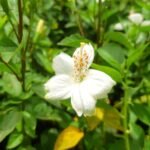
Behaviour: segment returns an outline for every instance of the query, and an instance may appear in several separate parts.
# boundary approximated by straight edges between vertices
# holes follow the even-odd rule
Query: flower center
[[[74,65],[74,80],[78,82],[82,81],[86,75],[88,70],[88,59],[89,59],[88,55],[86,51],[83,47],[84,45],[82,44],[79,50],[77,50],[76,54],[73,55]]]

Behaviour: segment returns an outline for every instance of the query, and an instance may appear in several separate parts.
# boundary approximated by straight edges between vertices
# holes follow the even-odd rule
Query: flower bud
[[[122,24],[121,23],[117,23],[114,25],[114,29],[118,31],[120,31],[124,30],[124,28]]]
[[[44,20],[40,19],[38,23],[36,28],[36,32],[41,34],[43,32],[44,28]]]
[[[131,13],[128,17],[129,20],[133,23],[137,25],[141,24],[143,20],[143,15],[139,13]]]

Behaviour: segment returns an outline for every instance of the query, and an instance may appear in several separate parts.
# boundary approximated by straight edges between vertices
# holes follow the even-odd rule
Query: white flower
[[[104,1],[106,0],[101,0],[101,4],[102,3],[106,2]],[[99,3],[100,1],[100,0],[96,0],[96,3]]]
[[[144,20],[141,24],[141,26],[150,26],[150,20]]]
[[[120,31],[124,30],[124,28],[122,24],[121,23],[117,23],[114,25],[114,29],[118,31]]]
[[[143,20],[143,15],[139,13],[131,13],[128,17],[129,20],[137,25],[141,24]]]
[[[92,115],[94,112],[96,103],[96,99],[105,98],[110,91],[113,86],[115,85],[115,81],[112,80],[112,78],[103,72],[92,69],[89,69],[89,68],[93,61],[94,57],[94,50],[91,44],[88,44],[82,43],[80,47],[76,49],[72,57],[64,53],[62,53],[55,57],[53,61],[53,68],[56,74],[56,75],[46,82],[44,86],[47,92],[46,96],[46,99],[55,100],[66,99],[71,98],[71,103],[78,116],[81,116],[83,113],[85,116]]]

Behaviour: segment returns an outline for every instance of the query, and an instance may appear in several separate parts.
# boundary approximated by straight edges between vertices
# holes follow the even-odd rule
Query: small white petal
[[[83,56],[84,52],[87,54],[88,58],[88,62],[86,63],[88,63],[88,67],[92,64],[94,57],[94,49],[90,43],[88,44],[83,43],[82,45],[81,43],[81,46],[75,50],[74,54],[72,55],[78,58],[83,57],[82,54]]]
[[[47,92],[46,96],[45,97],[46,99],[55,100],[67,99],[67,98],[71,97],[71,93],[73,82],[70,76],[66,75],[57,75],[53,77],[44,84],[45,89]]]
[[[134,23],[138,25],[141,23],[142,23],[143,19],[143,15],[139,13],[131,13],[128,17],[129,20]]]
[[[72,106],[76,112],[78,116],[82,116],[80,115],[84,114],[84,116],[88,116],[93,115],[95,108],[96,101],[95,100],[88,92],[87,94],[86,88],[85,90],[82,86],[82,84],[76,84],[73,89],[71,98],[71,102]]]
[[[106,2],[104,1],[106,0],[101,0],[102,3]],[[99,3],[99,0],[96,0],[96,3]]]
[[[71,74],[73,71],[73,59],[68,55],[64,53],[62,53],[60,54],[53,59],[53,64],[52,65],[54,70],[56,74]]]
[[[141,25],[142,26],[150,26],[150,20],[144,20]]]
[[[103,72],[92,69],[90,69],[87,76],[83,82],[82,83],[84,88],[87,89],[88,92],[97,99],[105,98],[110,91],[111,91],[112,87],[116,84],[114,80],[109,76]]]
[[[122,24],[120,23],[116,23],[114,27],[115,30],[120,31],[124,30],[124,28]]]

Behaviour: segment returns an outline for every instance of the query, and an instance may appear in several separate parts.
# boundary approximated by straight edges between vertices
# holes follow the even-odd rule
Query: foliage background
[[[89,150],[116,150],[116,148],[120,150],[150,150],[150,53],[150,26],[137,25],[128,20],[128,15],[132,12],[137,12],[142,14],[145,20],[150,20],[150,2],[147,0],[107,0],[103,1],[99,0],[63,0],[0,0],[0,97],[0,150],[8,149],[17,150],[60,150],[64,149]],[[43,85],[54,73],[51,65],[53,57],[63,51],[71,56],[75,49],[80,45],[80,42],[90,42],[95,48],[95,60],[91,67],[106,72],[118,83],[109,95],[108,99],[102,100],[97,102],[97,112],[95,116],[86,118],[82,117],[78,118],[70,105],[70,101],[64,101],[51,103],[44,99],[44,92]],[[120,31],[114,29],[115,24],[119,22],[123,24],[124,29]]]

